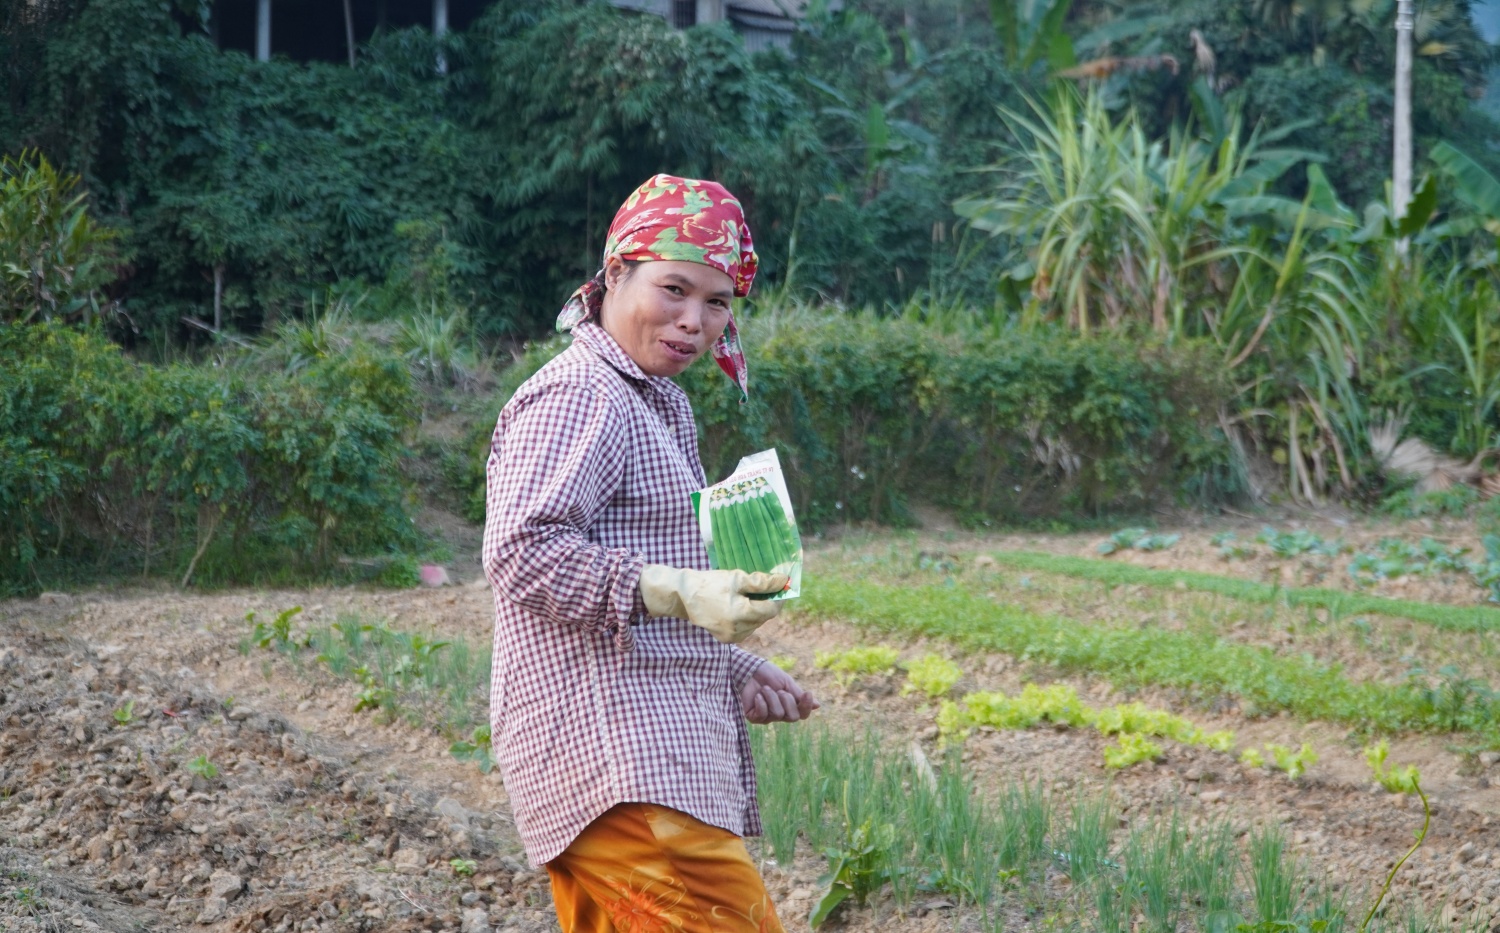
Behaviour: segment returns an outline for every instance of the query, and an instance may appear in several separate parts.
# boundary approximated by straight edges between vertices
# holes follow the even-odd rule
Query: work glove
[[[790,583],[787,575],[761,572],[750,573],[740,570],[694,570],[647,564],[642,570],[639,587],[647,611],[653,616],[685,618],[709,632],[720,642],[737,643],[744,640],[757,628],[778,614],[780,602],[750,599],[751,594],[769,595],[781,592]]]

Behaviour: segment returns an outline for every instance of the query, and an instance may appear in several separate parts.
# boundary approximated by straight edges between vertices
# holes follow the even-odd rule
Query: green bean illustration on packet
[[[709,505],[710,529],[716,566],[755,572],[784,570],[798,558],[800,550],[796,533],[788,521],[776,492],[765,477],[754,477],[747,480],[716,488],[711,493]]]

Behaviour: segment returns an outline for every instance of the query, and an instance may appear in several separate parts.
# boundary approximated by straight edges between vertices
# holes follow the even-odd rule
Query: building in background
[[[424,26],[439,34],[468,27],[493,0],[214,0],[210,22],[211,31],[220,48],[241,50],[261,60],[280,54],[299,61],[318,60],[337,61],[352,58],[354,46],[370,38],[377,30]],[[660,16],[678,28],[727,21],[741,34],[749,51],[788,47],[799,22],[806,13],[809,0],[609,0],[615,7]],[[835,0],[828,5],[835,9],[842,4]]]
[[[808,0],[610,0],[615,6],[661,16],[679,29],[701,24],[728,21],[743,38],[748,50],[755,52],[770,48],[787,48],[800,20],[806,15]],[[835,0],[828,5],[836,10],[841,4]]]

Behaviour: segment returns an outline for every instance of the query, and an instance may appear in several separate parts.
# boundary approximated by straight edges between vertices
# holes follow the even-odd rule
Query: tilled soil
[[[384,764],[400,757],[380,745],[358,749],[300,729],[273,703],[232,702],[190,667],[157,666],[116,644],[98,645],[12,617],[0,627],[0,820],[5,842],[0,848],[1,930],[424,930],[542,929],[550,926],[544,877],[515,858],[513,838],[495,818],[469,809],[428,782],[410,781]],[[464,874],[456,874],[449,859],[468,859]]]
[[[499,779],[451,759],[440,735],[353,712],[353,687],[264,652],[239,653],[246,615],[305,606],[298,625],[326,625],[345,615],[486,645],[492,609],[490,594],[459,567],[457,587],[399,592],[340,589],[188,595],[171,591],[88,593],[0,603],[0,914],[2,930],[538,930],[555,927],[544,873],[525,868]],[[1103,738],[1089,731],[978,732],[966,745],[966,758],[985,788],[1020,779],[1039,781],[1058,793],[1108,786],[1120,805],[1123,826],[1175,807],[1194,821],[1225,818],[1241,829],[1272,822],[1284,824],[1296,854],[1359,905],[1409,844],[1422,816],[1411,801],[1372,788],[1357,745],[1340,729],[1281,718],[1246,721],[1231,710],[1191,709],[1169,694],[1118,696],[1101,681],[1070,680],[1094,704],[1136,699],[1181,713],[1206,728],[1235,728],[1243,742],[1314,743],[1324,759],[1298,783],[1206,750],[1169,746],[1165,761],[1111,775],[1102,769]],[[1419,764],[1436,806],[1432,833],[1396,884],[1394,902],[1489,924],[1500,912],[1500,789],[1494,756],[1457,755],[1437,739],[1393,742],[1391,761]],[[898,748],[914,741],[937,756],[933,709],[900,694],[898,677],[871,677],[844,689],[812,665],[816,651],[861,643],[866,636],[847,625],[801,623],[794,617],[768,625],[749,645],[760,654],[795,658],[795,674],[824,700],[823,718],[836,729],[875,723]],[[883,901],[848,914],[846,930],[972,929],[975,919],[937,904],[901,911]],[[822,864],[810,857],[766,875],[788,929],[804,931]],[[967,673],[958,690],[1018,688],[1049,675],[1001,656],[958,658]],[[937,644],[894,643],[906,658],[945,647]],[[456,873],[452,859],[472,860],[473,875]],[[113,715],[133,701],[129,723]],[[989,546],[1037,546],[1031,539]]]

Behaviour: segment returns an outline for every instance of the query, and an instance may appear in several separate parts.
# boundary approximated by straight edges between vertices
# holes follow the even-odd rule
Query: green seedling
[[[187,763],[186,769],[191,773],[206,780],[211,780],[218,776],[219,770],[205,754],[201,754]]]
[[[1236,535],[1232,532],[1223,532],[1213,536],[1210,540],[1210,544],[1218,549],[1220,556],[1225,560],[1242,559],[1254,556],[1255,548],[1238,543]]]
[[[1183,744],[1204,746],[1219,752],[1228,752],[1234,743],[1234,733],[1226,731],[1207,732],[1185,719],[1165,711],[1149,708],[1138,702],[1103,708],[1090,707],[1081,700],[1073,688],[1064,684],[1055,684],[1044,687],[1027,683],[1019,695],[1011,696],[996,692],[978,692],[965,695],[961,704],[945,700],[936,716],[939,732],[944,741],[963,740],[976,725],[1000,729],[1025,729],[1044,722],[1063,727],[1092,727],[1104,735],[1163,737]]]
[[[449,751],[451,756],[460,761],[474,761],[481,772],[487,774],[491,772],[495,766],[492,750],[491,737],[491,728],[487,725],[475,727],[468,740],[460,740],[450,745]]]
[[[473,876],[477,870],[478,865],[475,860],[462,858],[453,858],[449,860],[449,864],[455,876],[467,878]]]
[[[1326,556],[1335,556],[1343,551],[1345,545],[1340,541],[1329,541],[1305,529],[1293,532],[1279,532],[1267,525],[1257,537],[1257,541],[1268,546],[1275,556],[1283,558],[1297,557],[1306,554]]]
[[[134,714],[135,700],[128,700],[122,707],[118,708],[113,711],[113,719],[119,725],[126,725],[134,720]]]
[[[1181,536],[1177,534],[1163,535],[1152,534],[1143,528],[1129,528],[1114,533],[1107,541],[1100,544],[1098,548],[1099,553],[1106,555],[1122,550],[1131,549],[1146,551],[1157,551],[1166,549],[1177,543]]]
[[[768,659],[773,665],[785,672],[792,672],[796,667],[799,661],[794,656],[786,655],[774,655]]]
[[[354,711],[356,713],[390,706],[394,697],[393,691],[378,684],[372,677],[368,677],[363,685],[356,691]]]
[[[962,676],[962,672],[956,663],[939,655],[930,654],[905,665],[908,679],[902,690],[903,696],[919,692],[932,699],[947,695]]]
[[[839,686],[847,686],[861,676],[875,674],[888,674],[893,672],[899,656],[895,650],[885,646],[858,647],[839,652],[818,652],[815,656],[815,667],[832,671]]]
[[[1112,770],[1127,768],[1138,763],[1160,758],[1163,753],[1161,746],[1142,735],[1129,733],[1119,734],[1115,744],[1106,747],[1104,751],[1105,767]]]
[[[1364,749],[1365,757],[1375,779],[1385,790],[1394,793],[1408,794],[1417,792],[1419,777],[1418,767],[1412,765],[1401,767],[1389,767],[1386,762],[1390,747],[1385,739],[1375,744]]]
[[[1321,758],[1309,744],[1305,743],[1297,750],[1274,743],[1267,743],[1264,747],[1264,753],[1253,748],[1246,748],[1239,757],[1241,762],[1251,767],[1267,767],[1283,771],[1294,781]]]
[[[252,643],[263,649],[275,648],[281,651],[286,651],[296,647],[291,636],[292,620],[303,611],[301,606],[294,606],[277,614],[269,625],[256,620],[256,613],[252,611],[246,614],[245,621],[254,625],[251,637]]]

